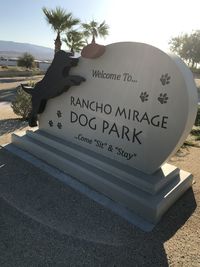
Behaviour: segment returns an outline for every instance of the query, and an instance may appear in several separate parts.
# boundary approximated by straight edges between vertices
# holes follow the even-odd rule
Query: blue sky
[[[81,19],[84,23],[94,19],[100,22],[104,20],[110,26],[109,37],[97,41],[100,43],[105,44],[121,41],[133,41],[147,43],[155,46],[165,51],[168,51],[168,42],[170,38],[186,32],[190,33],[194,30],[200,29],[200,0],[170,0],[166,1],[156,0],[91,0],[72,0],[70,1],[64,0],[0,0],[0,40],[14,41],[37,44],[53,48],[53,41],[55,38],[55,34],[47,23],[42,11],[42,7],[53,8],[59,6],[73,13],[74,17]]]

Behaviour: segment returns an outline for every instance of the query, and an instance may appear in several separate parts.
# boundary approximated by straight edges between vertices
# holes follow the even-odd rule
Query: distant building
[[[17,66],[18,58],[10,58],[0,57],[0,66]],[[51,63],[51,61],[44,61],[38,60],[34,60],[35,63],[37,68],[45,72],[46,72],[49,67]]]
[[[46,72],[49,67],[51,63],[50,61],[44,61],[36,60],[34,61],[35,63],[37,68],[41,70]]]
[[[17,66],[17,64],[18,58],[10,58],[0,57],[0,66]]]

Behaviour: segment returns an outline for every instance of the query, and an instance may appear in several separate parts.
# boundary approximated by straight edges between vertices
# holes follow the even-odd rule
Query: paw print
[[[168,97],[166,93],[162,94],[162,92],[158,98],[157,98],[160,103],[163,104],[167,103]]]
[[[58,118],[62,117],[62,114],[60,110],[58,110],[57,113]]]
[[[58,129],[61,129],[62,127],[62,125],[59,121],[57,124]]]
[[[53,121],[51,119],[48,123],[50,127],[53,127]]]
[[[148,101],[149,94],[148,96],[147,92],[141,92],[141,93],[140,97],[142,102]]]
[[[170,80],[171,78],[168,73],[164,74],[163,74],[160,79],[161,82],[163,86],[170,83]]]

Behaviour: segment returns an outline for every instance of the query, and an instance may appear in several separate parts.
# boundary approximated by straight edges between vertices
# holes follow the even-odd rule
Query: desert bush
[[[14,100],[12,101],[11,106],[13,110],[13,111],[16,115],[21,116],[23,120],[27,120],[28,118],[28,116],[31,110],[31,96],[24,91],[21,86],[18,86],[16,89],[16,95]],[[31,81],[28,85],[32,87],[34,87],[34,83],[32,82]]]
[[[196,118],[195,122],[195,126],[200,126],[200,107],[199,105]]]
[[[4,65],[0,67],[3,69],[8,69],[8,66]]]
[[[19,56],[18,63],[17,61],[18,66],[29,68],[33,68],[35,65],[34,61],[34,57],[30,54],[28,53],[24,53],[20,58]]]
[[[196,136],[200,136],[200,127],[196,127],[194,126],[191,131],[191,135]]]

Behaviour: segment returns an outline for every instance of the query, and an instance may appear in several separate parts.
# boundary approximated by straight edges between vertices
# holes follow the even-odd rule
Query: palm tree
[[[66,32],[66,38],[62,39],[70,49],[70,51],[74,56],[74,52],[80,52],[82,49],[86,44],[86,43],[83,38],[84,38],[84,36],[82,32],[79,32],[75,30],[71,30],[71,31]]]
[[[95,22],[97,21],[92,20],[91,22],[87,23],[83,23],[82,26],[84,30],[83,32],[86,38],[92,36],[92,43],[95,43],[95,38],[99,36],[100,37],[104,37],[108,35],[108,31],[109,27],[104,21],[101,23]]]
[[[53,29],[57,34],[57,36],[54,42],[55,46],[55,53],[61,49],[62,42],[61,41],[60,34],[64,31],[68,29],[69,30],[80,22],[79,19],[77,19],[73,18],[72,13],[68,13],[63,9],[59,7],[56,7],[55,10],[51,9],[48,9],[44,7],[42,9],[46,17],[47,22],[50,24]]]

